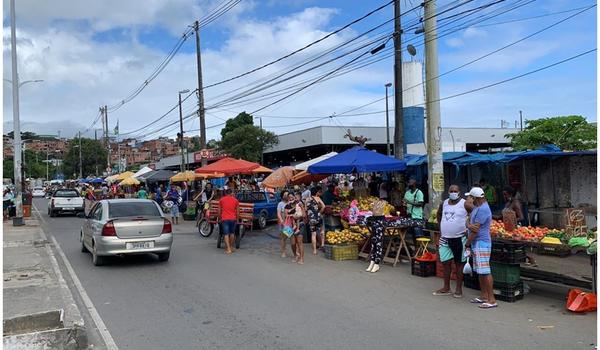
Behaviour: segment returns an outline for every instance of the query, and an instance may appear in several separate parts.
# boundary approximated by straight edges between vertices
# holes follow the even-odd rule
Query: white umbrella
[[[325,154],[318,157],[299,164],[295,165],[295,170],[297,170],[304,171],[308,169],[308,167],[312,165],[327,159],[338,154],[337,152],[332,152]]]
[[[146,166],[142,168],[138,171],[131,177],[133,177],[137,179],[138,177],[154,170]]]

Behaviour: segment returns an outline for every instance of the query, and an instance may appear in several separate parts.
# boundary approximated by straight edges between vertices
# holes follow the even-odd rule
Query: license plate
[[[134,242],[126,243],[126,249],[143,249],[154,248],[154,242],[152,241],[148,241],[150,242]]]
[[[74,210],[74,208],[73,208],[65,207],[67,208],[63,208],[63,210],[70,211],[70,210]]]

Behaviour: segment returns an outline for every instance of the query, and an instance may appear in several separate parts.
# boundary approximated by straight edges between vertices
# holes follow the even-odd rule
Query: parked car
[[[84,201],[79,192],[74,189],[58,189],[54,191],[48,203],[48,216],[53,217],[60,213],[72,213],[76,214],[80,212],[84,212]]]
[[[254,220],[257,221],[259,229],[265,229],[269,221],[277,220],[277,206],[280,200],[279,195],[270,192],[260,191],[256,191],[252,192],[248,191],[249,192],[239,192],[235,195],[239,201],[245,203],[254,203]]]
[[[169,261],[173,239],[171,222],[165,218],[163,213],[155,201],[144,199],[113,199],[111,200],[101,200],[94,205],[87,216],[80,214],[85,220],[80,233],[81,252],[92,252],[92,261],[95,266],[102,265],[106,256],[141,254],[153,253],[157,254],[160,261]]]
[[[46,193],[42,187],[34,187],[32,192],[32,196],[35,197],[43,197],[47,194]]]

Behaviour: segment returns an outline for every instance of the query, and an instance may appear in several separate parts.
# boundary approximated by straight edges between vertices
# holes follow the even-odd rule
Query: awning
[[[154,170],[146,166],[136,172],[133,176],[133,177],[137,178],[145,174],[153,171]]]
[[[132,177],[128,177],[119,183],[119,186],[124,186],[139,185],[140,183],[136,178]]]
[[[303,171],[308,169],[308,167],[312,165],[320,162],[326,159],[328,159],[338,154],[337,152],[331,152],[326,154],[325,154],[318,157],[296,165],[294,166],[295,170]]]
[[[260,167],[260,164],[252,162],[247,161],[242,159],[237,159],[226,157],[206,166],[199,168],[195,169],[195,173],[211,173],[218,172],[223,173],[228,176],[228,175],[243,174],[251,174],[253,170]]]
[[[290,182],[290,184],[295,185],[305,184],[306,185],[323,180],[329,176],[328,174],[311,174],[307,171],[303,171],[293,176]]]
[[[374,172],[401,171],[406,169],[406,162],[367,149],[361,146],[356,146],[352,148],[308,167],[308,172],[312,174],[342,174]]]

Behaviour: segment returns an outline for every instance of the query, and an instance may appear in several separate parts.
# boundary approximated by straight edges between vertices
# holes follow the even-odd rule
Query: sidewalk
[[[4,309],[3,320],[4,330],[3,344],[5,349],[45,349],[49,348],[72,349],[82,349],[87,347],[87,337],[83,319],[59,268],[58,263],[49,243],[37,220],[27,218],[25,226],[15,227],[9,222],[3,223],[4,239],[3,301]]]

